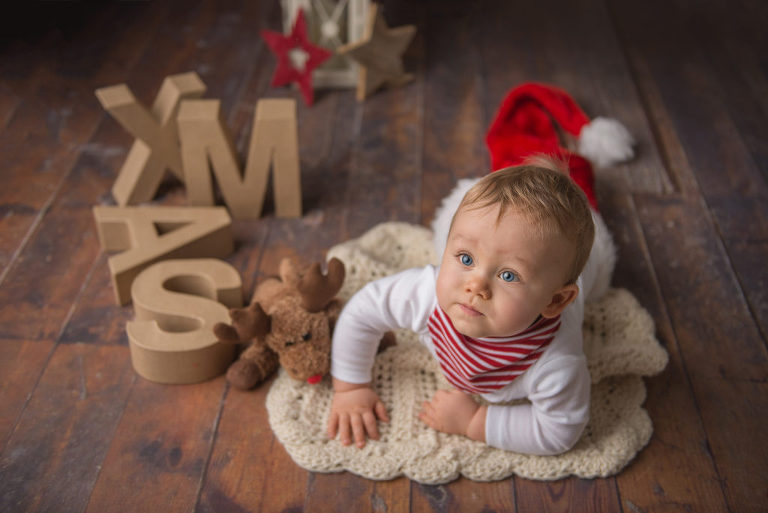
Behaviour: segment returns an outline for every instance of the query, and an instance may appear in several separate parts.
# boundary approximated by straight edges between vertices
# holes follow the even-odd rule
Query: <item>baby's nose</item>
[[[480,295],[484,299],[489,299],[491,294],[489,281],[485,277],[478,273],[468,278],[465,284],[466,291],[470,293]]]

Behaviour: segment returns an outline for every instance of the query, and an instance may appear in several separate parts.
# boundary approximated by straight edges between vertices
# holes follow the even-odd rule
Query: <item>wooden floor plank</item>
[[[629,57],[629,61],[641,101],[653,133],[653,138],[644,143],[640,141],[637,150],[641,161],[651,154],[658,154],[659,165],[664,167],[672,185],[672,191],[686,195],[697,195],[698,185],[694,176],[690,171],[690,163],[675,128],[674,123],[664,106],[664,101],[651,72],[648,61],[628,44],[625,50]],[[636,162],[634,161],[627,167],[632,168]],[[606,176],[605,172],[602,177]]]
[[[597,180],[611,180],[615,190],[664,194],[674,191],[674,184],[665,167],[661,165],[658,154],[654,146],[653,134],[635,84],[631,68],[621,44],[620,33],[603,1],[583,0],[577,2],[569,2],[556,8],[562,12],[548,26],[547,41],[554,49],[549,55],[552,77],[547,80],[565,89],[575,98],[589,118],[604,117],[616,119],[627,128],[635,140],[634,150],[643,157],[632,159],[630,165],[617,164],[606,169],[595,168]]]
[[[101,254],[94,262],[92,271],[83,285],[83,291],[80,299],[73,308],[73,313],[69,318],[59,338],[59,343],[80,343],[128,346],[128,339],[125,329],[126,323],[134,317],[133,307],[120,307],[116,305],[112,281],[107,264],[107,255]]]
[[[0,85],[0,133],[4,130],[10,120],[18,107],[22,103],[22,98],[13,92],[10,87],[4,83]]]
[[[265,403],[271,381],[258,386],[255,390],[245,391],[230,388],[227,393],[224,408],[217,431],[215,443],[196,511],[201,512],[221,513],[247,511],[282,511],[302,508],[309,473],[293,463],[275,438],[269,426]]]
[[[706,450],[707,436],[686,371],[661,291],[655,275],[633,199],[622,194],[603,191],[600,208],[618,246],[619,256],[613,282],[614,286],[628,288],[652,316],[656,325],[656,335],[671,357],[667,367],[660,375],[646,379],[647,397],[644,406],[653,422],[653,434],[649,443],[616,479],[621,502],[625,511],[636,509],[645,512],[674,510],[711,511],[725,511],[727,508],[712,455]]]
[[[489,159],[484,143],[484,136],[489,122],[486,118],[484,91],[484,77],[477,40],[483,28],[476,10],[467,10],[465,4],[458,2],[438,2],[427,6],[438,13],[427,18],[424,30],[425,64],[429,70],[425,83],[424,128],[424,149],[422,169],[422,223],[428,223],[432,219],[441,199],[448,195],[460,178],[483,176],[489,169]],[[453,59],[445,59],[445,55],[454,55]]]
[[[8,511],[83,511],[88,503],[90,491],[98,475],[102,460],[122,413],[134,375],[128,361],[126,347],[96,347],[80,344],[58,345],[0,458],[0,510]]]
[[[0,332],[2,337],[33,340],[57,338],[70,312],[71,307],[99,252],[90,209],[68,209],[55,207],[38,229],[14,264],[11,272],[0,287],[0,302],[5,306],[0,313]]]
[[[0,252],[0,283],[2,283],[9,269],[9,265],[16,257],[27,236],[39,218],[39,214],[34,209],[22,204],[12,204],[6,203],[0,207]]]
[[[638,20],[649,19],[655,11],[653,4],[643,7],[621,4],[622,8],[616,7],[618,23],[632,36],[631,59],[644,62],[662,101],[690,165],[687,171],[695,177],[696,194],[700,194],[712,215],[751,308],[760,326],[764,337],[768,330],[768,309],[763,285],[768,282],[768,273],[764,265],[753,265],[756,253],[768,251],[765,241],[768,234],[768,187],[759,148],[755,149],[752,140],[768,137],[768,126],[751,118],[764,107],[756,97],[763,98],[768,91],[768,79],[756,69],[741,68],[756,77],[748,88],[743,82],[744,76],[727,76],[733,56],[723,49],[712,53],[717,45],[709,42],[703,43],[700,24],[716,31],[709,36],[715,40],[725,40],[727,35],[734,35],[733,44],[750,50],[750,31],[739,32],[728,23],[716,23],[707,17],[717,16],[717,7],[705,6],[695,14],[701,23],[690,23],[685,7],[670,8],[670,15],[657,24],[657,29],[664,37],[648,37]],[[661,43],[673,37],[675,43],[660,49]],[[673,67],[673,62],[687,62],[685,67]],[[742,135],[741,126],[747,126]]]
[[[51,355],[54,344],[50,341],[39,341],[9,340],[0,340],[0,453],[1,453],[18,422],[19,417],[26,406]]]
[[[508,512],[521,511],[517,509],[515,497],[515,480],[511,479],[490,483],[477,483],[462,477],[457,480],[446,485],[424,485],[416,483],[412,483],[412,512],[450,512],[483,511]]]
[[[723,110],[739,135],[743,145],[762,175],[762,182],[768,182],[768,146],[764,143],[768,137],[768,76],[760,62],[768,43],[763,26],[768,16],[768,9],[759,2],[748,2],[736,9],[726,3],[710,2],[694,12],[695,24],[686,19],[691,44],[699,51],[695,58],[702,57],[711,73],[707,82],[715,82],[719,99],[715,105]],[[676,2],[677,10],[687,15],[687,5],[683,2]]]
[[[188,512],[194,508],[217,426],[225,382],[223,376],[213,381],[194,385],[172,386],[158,384],[137,378],[119,424],[116,429],[90,498],[87,511],[99,512],[120,511],[149,511]]]
[[[768,486],[765,475],[759,471],[766,461],[764,451],[768,444],[760,426],[762,421],[753,408],[761,403],[764,396],[755,385],[763,382],[768,369],[768,360],[764,345],[712,226],[698,203],[693,204],[677,199],[663,201],[649,197],[639,197],[638,211],[644,229],[648,235],[648,245],[676,334],[685,368],[692,386],[718,473],[724,484],[729,507],[734,511],[749,511],[756,507],[756,493]],[[717,397],[712,394],[713,380],[722,387]],[[735,394],[738,389],[751,389],[751,394]],[[727,403],[729,416],[723,415],[723,408]]]
[[[727,215],[724,206],[720,209],[712,207],[713,220],[719,226],[713,226],[714,232],[707,248],[708,253],[705,261],[697,263],[708,268],[717,262],[724,265],[725,278],[729,284],[728,293],[723,292],[724,297],[729,296],[732,302],[734,297],[745,307],[742,302],[742,293],[737,282],[735,289],[731,289],[730,285],[735,277],[727,274],[732,265],[727,256],[721,256],[723,242],[728,253],[729,238],[740,240],[750,239],[760,242],[768,226],[762,221],[765,217],[760,213],[764,208],[750,193],[736,201],[729,200]],[[701,188],[701,193],[707,202],[718,204],[718,198],[727,198],[727,191],[741,183],[748,181],[746,177],[753,171],[747,167],[738,165],[730,166],[726,165],[721,154],[714,150],[708,150],[714,143],[711,134],[704,136],[698,134],[715,130],[683,130],[678,125],[678,130],[687,135],[681,141],[688,154],[688,158],[692,167],[686,171],[696,173],[697,180],[702,181],[705,174],[714,175],[712,168],[720,161],[723,170],[727,168],[732,176],[725,181],[736,180],[729,185],[724,182],[718,184],[711,182],[708,193],[705,186]],[[706,204],[696,197],[691,202],[701,202],[688,208],[681,207],[669,212],[668,223],[681,223],[676,229],[687,229],[688,218],[677,219],[675,215],[694,215],[703,217],[699,223],[705,223],[709,216],[705,210]],[[742,341],[741,349],[750,351],[757,359],[757,366],[763,365],[765,358],[765,348],[762,342],[737,337]],[[740,276],[740,282],[749,290],[754,284],[764,280],[762,270],[754,269],[752,273]],[[697,231],[683,231],[686,235],[685,246],[693,249],[703,242],[694,237],[705,237],[700,233],[707,229],[700,224]],[[683,100],[666,104],[679,123],[690,123],[689,116],[683,116],[677,109],[676,105]],[[711,159],[705,163],[696,154],[699,150]],[[655,232],[649,238],[656,240],[661,231],[661,227],[654,227]],[[666,265],[681,265],[681,259],[677,258]],[[755,183],[751,186],[760,189],[764,188],[764,184]],[[703,289],[707,284],[702,280],[697,286]],[[723,138],[723,149],[731,144]],[[729,347],[731,351],[739,347],[740,342],[734,342],[737,346]],[[728,233],[722,239],[720,233]],[[713,175],[706,180],[714,180]],[[708,115],[699,112],[698,116]],[[731,234],[737,228],[739,232]],[[672,204],[676,205],[677,201],[673,200]],[[718,261],[724,257],[726,261]],[[670,80],[667,74],[665,80]],[[723,290],[719,288],[712,292]],[[719,311],[714,315],[721,315]],[[757,370],[752,374],[761,372]],[[695,147],[697,151],[691,151]]]
[[[5,158],[3,174],[6,187],[0,192],[0,206],[6,213],[2,222],[13,228],[0,238],[0,254],[7,255],[3,267],[7,266],[27,239],[53,198],[61,188],[61,181],[66,177],[79,154],[103,116],[103,111],[91,95],[94,88],[116,79],[116,73],[131,68],[145,50],[162,17],[157,15],[164,7],[145,9],[139,6],[93,7],[87,28],[66,38],[60,34],[47,35],[45,50],[33,52],[37,59],[31,67],[19,63],[16,70],[13,63],[24,58],[17,56],[4,68],[4,86],[23,98],[0,134],[0,150]],[[146,32],[123,30],[127,25],[116,21],[130,16]],[[105,49],[115,61],[104,60],[98,52]],[[53,6],[41,6],[43,13]],[[93,45],[92,41],[99,41],[100,45]]]
[[[348,511],[405,512],[409,511],[410,481],[404,478],[383,482],[374,482],[349,473],[333,474],[326,474],[314,473],[310,478],[304,510],[307,513],[319,513],[329,511]]]
[[[346,185],[346,226],[349,236],[356,237],[380,222],[389,221],[419,222],[421,213],[421,182],[420,178],[422,149],[423,95],[421,82],[417,81],[395,89],[386,89],[370,97],[364,104],[358,138],[353,148],[350,165],[352,172]],[[419,35],[407,52],[418,52]]]
[[[518,511],[546,511],[561,512],[573,511],[576,504],[579,512],[622,512],[613,479],[586,480],[572,477],[550,483],[535,482],[523,479],[515,479]]]
[[[412,483],[407,477],[401,477],[394,480],[374,483],[373,490],[370,497],[371,507],[371,511],[378,513],[410,513],[413,511],[411,503],[411,491]]]

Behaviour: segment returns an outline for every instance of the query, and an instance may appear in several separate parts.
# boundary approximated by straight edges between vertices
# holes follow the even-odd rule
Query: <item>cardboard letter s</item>
[[[170,384],[194,383],[210,379],[224,373],[234,357],[235,346],[218,343],[213,333],[213,327],[216,322],[229,322],[229,308],[242,306],[242,285],[239,273],[228,263],[215,259],[178,259],[159,262],[141,272],[132,283],[131,291],[136,319],[126,324],[133,366],[137,373],[151,381]]]

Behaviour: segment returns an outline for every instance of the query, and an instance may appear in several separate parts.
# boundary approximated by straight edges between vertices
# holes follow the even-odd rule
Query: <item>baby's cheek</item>
[[[441,308],[445,309],[446,305],[447,306],[450,288],[450,284],[447,283],[448,279],[446,275],[442,272],[438,274],[436,285],[436,294],[438,302]]]

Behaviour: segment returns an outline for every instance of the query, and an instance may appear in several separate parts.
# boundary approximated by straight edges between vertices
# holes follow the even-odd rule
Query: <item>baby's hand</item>
[[[481,406],[473,400],[471,396],[455,389],[453,390],[438,390],[430,402],[424,402],[419,417],[423,422],[435,430],[450,434],[460,434],[476,440],[485,441],[485,416],[488,408]]]
[[[340,442],[345,446],[350,445],[353,436],[357,446],[361,448],[365,446],[366,436],[375,440],[379,439],[379,434],[377,426],[377,418],[388,423],[389,419],[384,404],[368,384],[354,385],[334,379],[334,391],[327,431],[329,438],[335,438],[338,432]]]

